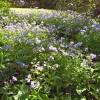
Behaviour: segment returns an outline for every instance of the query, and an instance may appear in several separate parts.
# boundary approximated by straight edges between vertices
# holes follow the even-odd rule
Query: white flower
[[[81,30],[80,29],[81,35],[85,35],[83,34],[87,31],[85,30]]]
[[[44,68],[44,66],[37,66],[37,70],[42,71]]]
[[[40,44],[41,42],[41,40],[40,40],[37,38],[36,37],[35,42],[36,44]]]
[[[74,42],[72,41],[71,40],[70,45],[74,45]]]
[[[31,81],[30,87],[34,89],[35,89],[39,88],[40,84],[39,81]]]
[[[95,26],[93,23],[92,25],[93,29]]]
[[[49,48],[49,50],[54,51],[58,52],[56,51],[58,51],[56,47],[53,47],[52,44]]]
[[[87,66],[87,62],[84,58],[83,61],[81,64],[82,67],[86,67]]]
[[[12,79],[15,83],[17,80],[18,79],[14,76],[12,76]]]
[[[54,65],[56,69],[57,68],[60,66],[57,64]]]
[[[90,55],[91,59],[94,59],[98,56],[95,54],[91,53]]]
[[[49,56],[48,61],[53,61],[54,59],[54,57],[53,56]]]
[[[85,48],[84,51],[87,52],[88,50],[88,48]]]
[[[27,81],[28,84],[31,80],[31,74],[29,74],[25,80]]]
[[[40,50],[45,51],[45,48],[43,47],[40,48],[42,49]]]

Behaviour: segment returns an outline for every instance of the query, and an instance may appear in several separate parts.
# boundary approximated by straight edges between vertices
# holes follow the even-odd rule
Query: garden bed
[[[99,100],[100,96],[100,65],[99,61],[100,47],[100,32],[95,28],[94,21],[95,20],[91,21],[82,15],[71,12],[70,13],[58,11],[51,10],[37,9],[19,9],[21,8],[16,9],[12,8],[10,14],[5,16],[1,16],[0,23],[0,99],[3,100]]]

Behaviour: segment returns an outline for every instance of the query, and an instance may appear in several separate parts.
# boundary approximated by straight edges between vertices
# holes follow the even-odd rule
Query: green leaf
[[[3,61],[3,52],[0,52],[0,65],[2,65]]]

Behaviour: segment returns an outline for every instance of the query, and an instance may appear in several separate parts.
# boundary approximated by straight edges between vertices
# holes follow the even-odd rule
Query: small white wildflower
[[[45,61],[44,62],[43,66],[46,67],[47,65]]]
[[[91,27],[93,27],[94,29],[95,25],[93,23]]]
[[[42,49],[40,50],[45,51],[45,48],[43,47],[40,48]]]
[[[57,64],[53,64],[55,65],[48,67],[54,70],[55,70],[60,66]]]
[[[12,79],[15,83],[17,80],[18,79],[14,76],[12,76]]]
[[[40,84],[39,81],[31,81],[30,87],[34,89],[35,89],[39,88]]]
[[[44,68],[44,66],[37,66],[37,70],[42,71]]]
[[[41,42],[41,40],[40,40],[37,38],[36,37],[35,42],[36,44],[40,44]]]
[[[87,62],[84,58],[83,61],[81,64],[82,67],[86,67],[87,66]]]
[[[57,64],[55,64],[55,67],[58,68],[60,66]]]
[[[98,56],[95,54],[91,53],[90,55],[91,59],[94,59]]]
[[[88,50],[88,48],[85,48],[84,51],[87,52]]]
[[[57,52],[58,51],[57,48],[51,45],[49,48],[49,50]]]
[[[75,43],[72,41],[71,40],[70,45],[73,45]]]
[[[31,80],[31,74],[29,74],[26,79],[25,79],[28,84]]]
[[[27,77],[27,78],[31,79],[31,75],[30,73]]]
[[[87,31],[85,30],[80,30],[81,35],[85,35],[83,34]]]
[[[54,57],[53,56],[49,56],[48,61],[53,61],[54,59]]]
[[[45,22],[41,21],[41,25],[45,24],[43,23]]]

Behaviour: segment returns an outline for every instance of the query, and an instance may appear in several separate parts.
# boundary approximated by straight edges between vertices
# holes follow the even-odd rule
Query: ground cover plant
[[[0,100],[99,100],[100,96],[100,65],[99,61],[100,57],[99,53],[100,53],[99,47],[100,37],[100,32],[96,26],[99,24],[95,21],[79,14],[72,12],[65,12],[50,10],[37,9],[32,12],[34,13],[29,13],[25,14],[21,12],[16,13],[17,11],[13,11],[8,15],[4,16],[0,16],[0,73]]]

